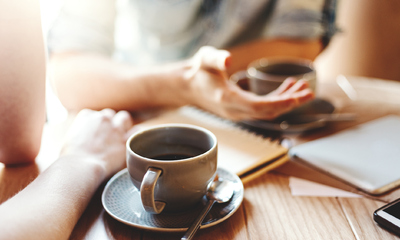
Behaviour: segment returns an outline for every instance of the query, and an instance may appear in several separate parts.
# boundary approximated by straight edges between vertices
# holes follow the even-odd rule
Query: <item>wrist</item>
[[[193,100],[193,95],[192,84],[194,75],[197,70],[190,60],[189,58],[188,60],[184,60],[178,63],[177,62],[176,81],[176,86],[178,86],[179,92],[178,90],[178,95],[181,100],[182,104],[180,105],[196,104]]]
[[[76,154],[69,154],[62,156],[55,162],[64,166],[66,172],[70,172],[77,175],[82,174],[90,178],[95,184],[99,185],[105,180],[107,175],[106,168],[105,164],[96,158],[92,156],[88,155]]]
[[[158,76],[156,76],[152,79],[155,85],[151,88],[154,92],[149,95],[155,98],[152,100],[156,100],[160,106],[175,107],[184,106],[182,105],[192,104],[191,97],[192,93],[191,88],[191,78],[187,76],[191,73],[192,69],[189,60],[185,60],[177,62],[163,65],[159,67]]]

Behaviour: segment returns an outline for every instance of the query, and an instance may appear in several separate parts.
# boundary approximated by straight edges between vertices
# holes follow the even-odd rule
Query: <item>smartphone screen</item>
[[[400,236],[400,199],[398,199],[376,210],[373,215],[374,220],[382,227],[394,233],[399,236]]]

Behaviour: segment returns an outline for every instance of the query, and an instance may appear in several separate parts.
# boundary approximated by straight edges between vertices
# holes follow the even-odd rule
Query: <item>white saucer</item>
[[[131,181],[129,174],[126,168],[125,168],[112,177],[106,185],[102,195],[102,203],[104,208],[110,216],[121,222],[131,226],[147,230],[166,232],[182,232],[187,230],[187,229],[197,216],[205,204],[205,199],[192,209],[181,213],[150,214],[145,211],[141,204],[140,196],[138,191]],[[238,176],[224,169],[218,168],[217,172],[220,177],[232,181],[234,186],[234,194],[232,198],[229,202],[221,204],[216,203],[207,215],[200,228],[205,228],[213,226],[229,218],[239,207],[243,201],[244,189],[242,182]]]

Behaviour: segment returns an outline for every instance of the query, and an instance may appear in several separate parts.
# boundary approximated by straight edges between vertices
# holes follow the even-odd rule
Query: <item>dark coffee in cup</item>
[[[177,153],[169,153],[167,154],[163,154],[151,157],[152,159],[159,160],[180,160],[190,158],[196,155],[183,154]]]
[[[256,71],[259,71],[261,75],[262,74],[266,74],[280,76],[292,76],[301,75],[312,72],[313,70],[310,66],[306,65],[300,65],[296,63],[283,63],[285,62],[279,63],[280,62],[277,63],[257,68]]]

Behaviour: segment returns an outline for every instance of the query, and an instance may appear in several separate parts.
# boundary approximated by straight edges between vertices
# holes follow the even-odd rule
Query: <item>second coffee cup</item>
[[[132,135],[128,140],[126,145],[127,151],[127,166],[133,184],[137,187],[140,192],[142,204],[144,208],[147,212],[157,214],[163,212],[177,212],[186,210],[193,206],[201,200],[205,194],[209,185],[215,177],[217,166],[217,140],[214,134],[206,129],[192,125],[184,124],[163,124],[139,131]]]
[[[284,57],[276,57],[272,58],[261,58],[250,63],[246,71],[239,72],[232,75],[231,80],[239,84],[241,80],[246,79],[246,89],[259,95],[267,94],[278,88],[287,77],[292,77],[298,80],[302,79],[308,82],[310,88],[315,92],[317,79],[316,78],[316,72],[312,61],[300,58]]]

